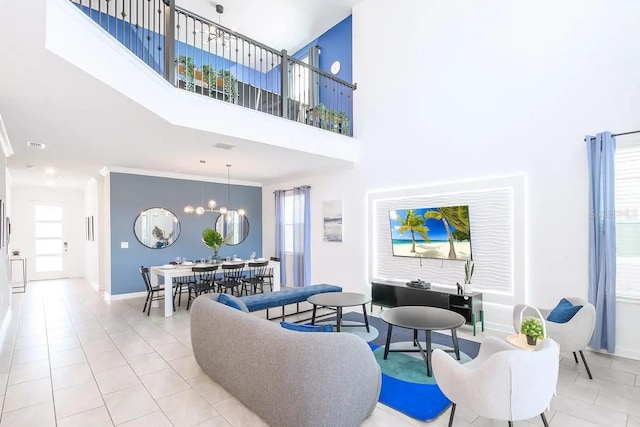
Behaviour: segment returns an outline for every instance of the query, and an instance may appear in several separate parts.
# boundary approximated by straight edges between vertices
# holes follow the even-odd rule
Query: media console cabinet
[[[374,304],[383,307],[412,306],[427,306],[447,309],[461,314],[465,319],[467,324],[472,325],[474,337],[476,333],[476,322],[481,321],[481,330],[484,331],[483,293],[475,292],[461,295],[447,288],[433,286],[429,289],[415,288],[407,286],[403,283],[380,280],[376,280],[372,282],[372,293],[371,308]]]

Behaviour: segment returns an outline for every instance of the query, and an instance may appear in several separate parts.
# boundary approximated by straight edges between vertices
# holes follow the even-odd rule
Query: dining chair
[[[195,283],[195,274],[186,275],[174,278],[174,283],[175,287],[173,297],[174,308],[176,304],[176,295],[178,298],[178,307],[182,306],[181,305],[181,296],[184,291],[188,291],[189,285]],[[178,265],[178,262],[172,261],[168,264],[174,265]]]
[[[150,279],[150,275],[148,267],[141,266],[139,270],[142,276],[147,291],[147,295],[144,306],[142,312],[147,311],[147,316],[149,316],[151,307],[153,301],[157,301],[165,299],[165,290],[164,285],[152,286]],[[175,312],[175,304],[173,308]]]
[[[268,265],[268,261],[264,261],[260,262],[250,262],[246,265],[249,269],[248,277],[242,279],[243,284],[242,288],[245,293],[248,294],[248,290],[252,290],[253,294],[257,293],[258,287],[260,288],[260,292],[264,294],[264,281],[267,276]]]
[[[206,267],[193,267],[192,270],[194,278],[194,282],[188,285],[188,295],[187,310],[189,310],[192,299],[194,299],[201,294],[215,291],[215,283],[217,266],[208,266]]]
[[[242,293],[243,283],[242,281],[244,277],[243,272],[245,265],[244,263],[234,263],[232,264],[222,264],[221,268],[223,273],[222,280],[218,281],[217,284],[219,288],[219,292],[227,293],[227,290],[230,290],[233,296],[234,290],[239,297]]]

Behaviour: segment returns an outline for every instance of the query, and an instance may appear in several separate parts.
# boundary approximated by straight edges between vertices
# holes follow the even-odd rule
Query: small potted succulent
[[[536,345],[536,341],[539,339],[543,339],[544,337],[543,329],[540,320],[534,317],[529,317],[522,321],[520,328],[520,332],[527,336],[527,345]]]

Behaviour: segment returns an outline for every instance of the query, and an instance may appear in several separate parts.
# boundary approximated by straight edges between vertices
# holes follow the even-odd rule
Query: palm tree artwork
[[[457,255],[455,249],[454,240],[468,240],[470,236],[469,232],[470,228],[469,223],[469,215],[468,206],[454,206],[450,207],[440,207],[428,211],[423,215],[427,219],[434,219],[442,221],[446,231],[450,247],[448,257],[448,259],[457,259]]]
[[[416,214],[415,210],[410,209],[406,211],[406,216],[404,219],[398,216],[397,220],[401,223],[398,231],[402,234],[409,231],[411,235],[412,243],[411,253],[416,253],[415,247],[416,243],[415,238],[415,232],[425,241],[429,241],[427,234],[429,230],[425,223],[425,217]]]

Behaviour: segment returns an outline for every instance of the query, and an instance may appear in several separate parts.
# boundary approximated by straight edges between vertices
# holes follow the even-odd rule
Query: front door
[[[34,255],[33,280],[37,280],[56,279],[68,277],[66,269],[66,265],[67,239],[65,238],[64,221],[64,206],[60,204],[56,204],[34,203],[32,211],[34,215]]]

